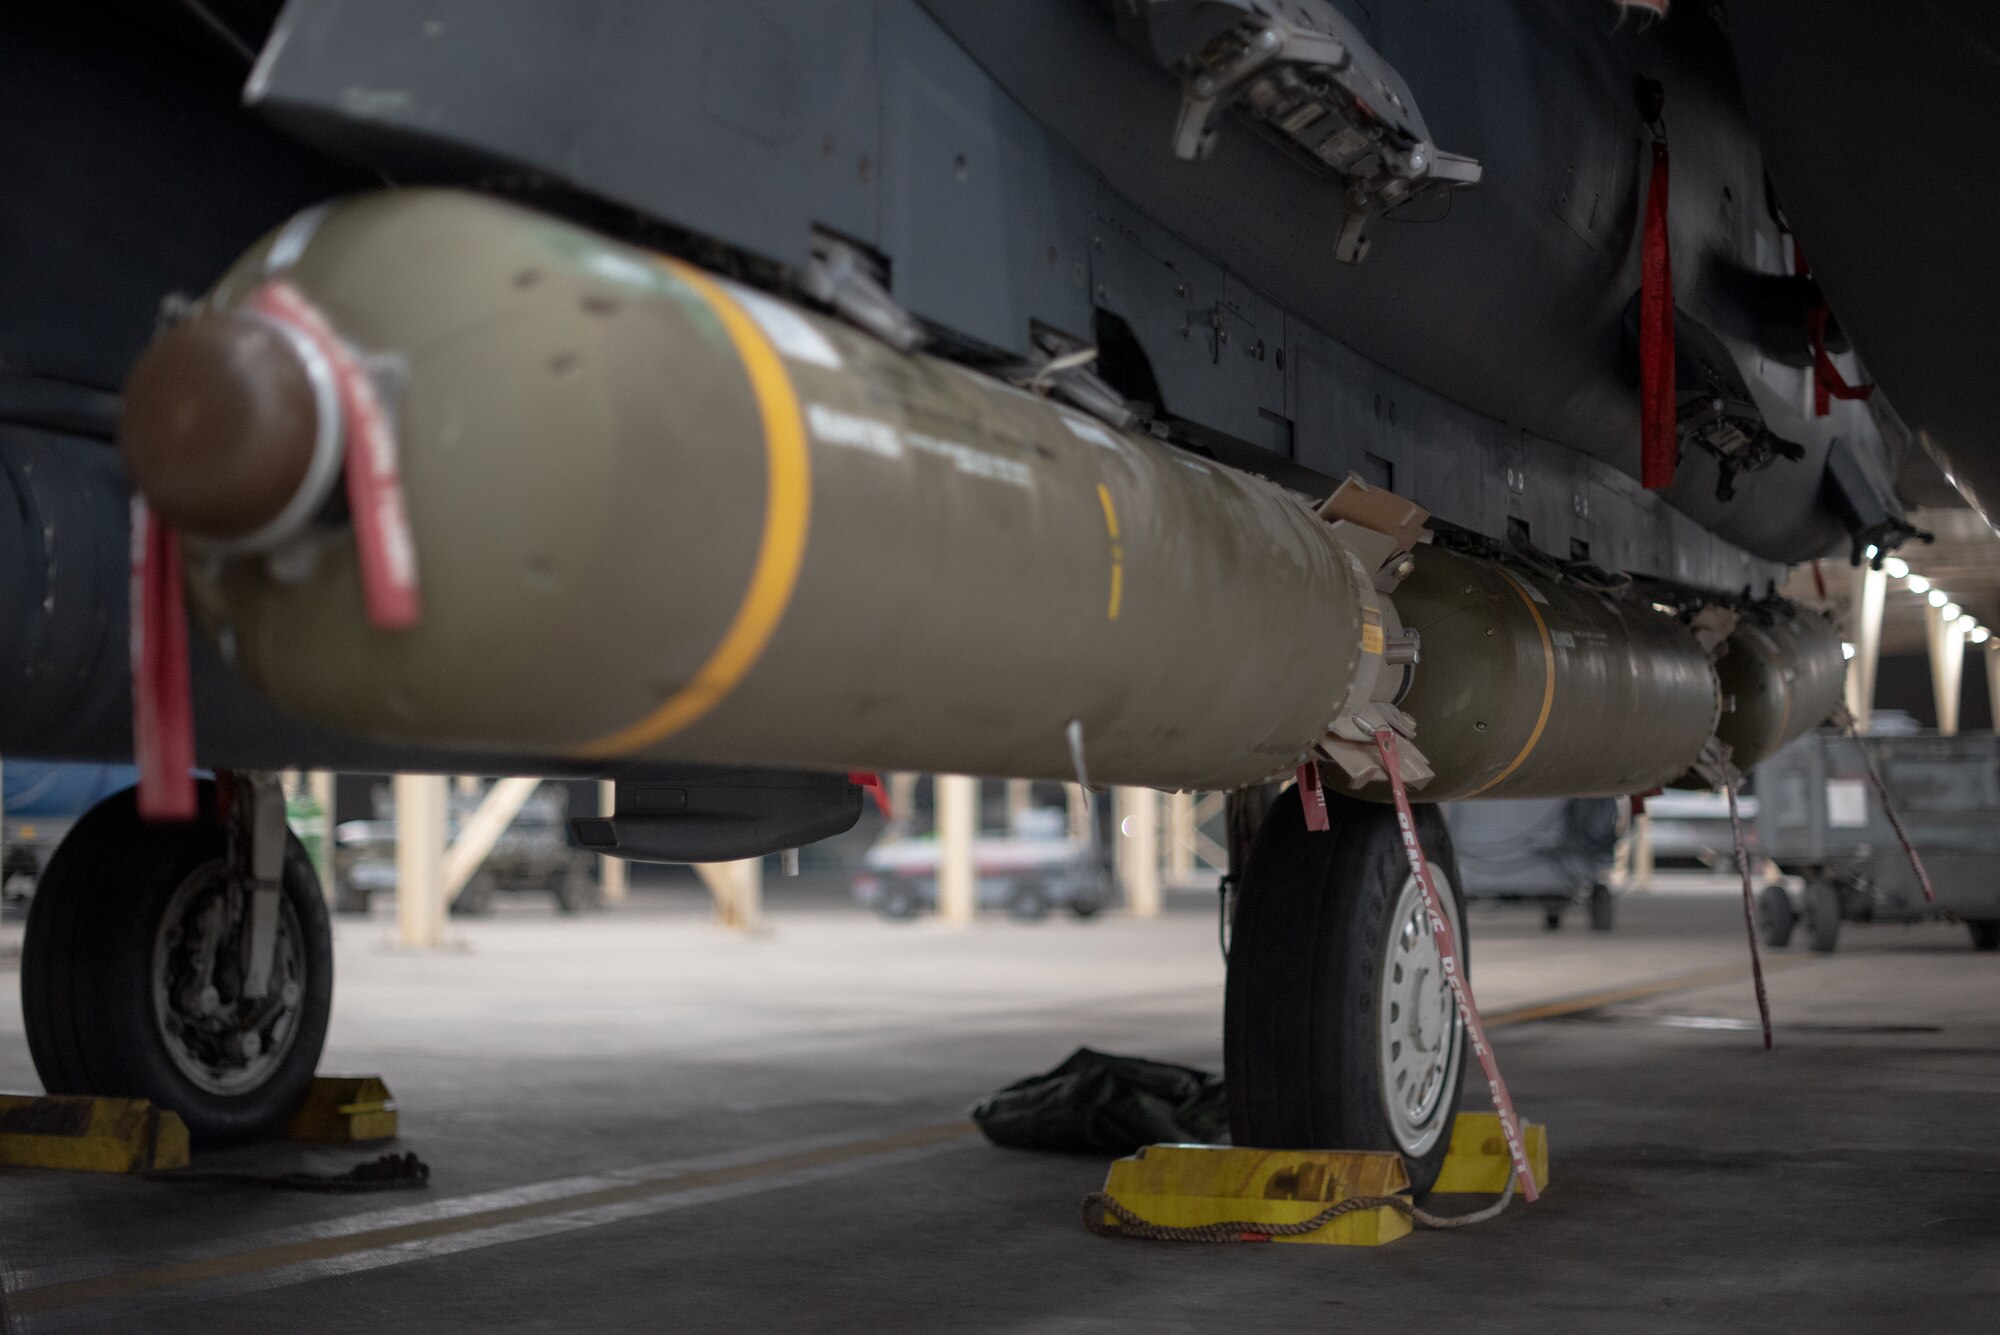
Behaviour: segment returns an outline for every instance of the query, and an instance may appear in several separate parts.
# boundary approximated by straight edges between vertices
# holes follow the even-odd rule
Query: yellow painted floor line
[[[768,1189],[866,1167],[871,1162],[968,1140],[974,1133],[968,1122],[955,1122],[791,1153],[745,1163],[599,1187],[509,1205],[330,1236],[316,1237],[21,1289],[5,1295],[7,1314],[18,1320],[73,1307],[130,1301],[174,1290],[225,1283],[264,1272],[293,1271],[283,1284],[372,1266],[345,1263],[373,1253],[388,1265],[466,1249],[449,1243],[458,1237],[478,1246],[594,1226],[672,1206],[675,1198],[745,1194],[741,1188]]]
[[[1634,985],[1498,1011],[1482,1017],[1488,1029],[1576,1015],[1613,1005],[1728,982],[1749,980],[1752,968],[1746,964],[1723,966]],[[1784,956],[1765,961],[1764,970],[1769,973],[1812,962],[1801,956]]]
[[[1483,1016],[1484,1026],[1490,1029],[1576,1015],[1626,1002],[1724,983],[1751,980],[1752,970],[1746,956],[1744,963],[1722,966],[1603,991],[1500,1010]],[[1813,964],[1828,964],[1852,955],[1878,953],[1896,948],[1903,941],[1885,938],[1841,947],[1838,952],[1821,955],[1792,953],[1762,956],[1763,969],[1767,974]]]

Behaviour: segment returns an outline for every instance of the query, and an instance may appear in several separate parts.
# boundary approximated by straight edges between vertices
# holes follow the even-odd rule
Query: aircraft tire
[[[1616,917],[1615,898],[1610,888],[1602,883],[1593,886],[1588,897],[1589,926],[1593,931],[1606,932],[1614,930]]]
[[[226,829],[216,817],[213,783],[201,783],[199,821],[182,825],[150,825],[139,818],[133,789],[107,797],[77,822],[53,855],[34,900],[24,938],[21,985],[25,1027],[35,1067],[50,1093],[145,1098],[182,1116],[196,1146],[234,1143],[274,1134],[295,1110],[317,1067],[330,1010],[333,966],[330,923],[312,862],[295,836],[287,838],[272,993],[278,1000],[250,1028],[234,1028],[214,1014],[189,1012],[209,999],[190,1000],[185,984],[194,931],[222,896]],[[212,989],[230,1006],[236,933],[223,930]]]
[[[1839,890],[1830,881],[1814,880],[1807,885],[1805,896],[1805,920],[1810,948],[1816,953],[1831,954],[1837,949],[1842,924],[1842,905]]]
[[[1233,1142],[1239,1146],[1401,1151],[1417,1194],[1427,1192],[1442,1166],[1464,1083],[1467,1042],[1423,924],[1422,899],[1405,861],[1393,808],[1329,793],[1330,831],[1308,831],[1295,788],[1276,798],[1257,833],[1245,871],[1229,947],[1225,1016],[1225,1065]],[[1463,903],[1450,838],[1435,807],[1417,808],[1417,827],[1464,956]]]
[[[886,920],[901,922],[915,920],[922,908],[922,900],[915,887],[901,878],[890,878],[883,881],[876,907],[879,915]]]
[[[1762,939],[1765,945],[1774,949],[1784,949],[1790,942],[1798,918],[1784,885],[1774,882],[1766,885],[1757,897],[1757,915]]]
[[[1015,883],[1010,890],[1007,902],[1007,909],[1010,916],[1017,921],[1032,922],[1044,920],[1048,917],[1051,908],[1050,897],[1045,886],[1039,881],[1028,880]]]
[[[601,906],[601,893],[597,881],[583,865],[571,865],[548,874],[547,883],[559,914],[573,915]]]

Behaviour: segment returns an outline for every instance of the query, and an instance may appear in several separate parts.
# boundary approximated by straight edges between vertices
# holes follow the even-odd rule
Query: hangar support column
[[[305,776],[307,790],[321,814],[322,833],[316,870],[321,877],[322,892],[332,901],[337,863],[337,843],[335,832],[337,827],[336,798],[337,786],[334,772],[326,770],[311,770]]]
[[[627,898],[629,884],[629,866],[624,859],[600,855],[599,862],[601,900],[607,905],[621,903]],[[609,817],[615,814],[616,782],[611,780],[602,780],[597,784],[599,815]]]
[[[1845,691],[1846,706],[1862,732],[1869,727],[1880,653],[1880,644],[1887,583],[1887,573],[1864,565],[1857,571],[1853,623],[1848,629],[1856,652],[1848,667]]]
[[[1992,716],[1996,721],[1996,727],[2000,727],[2000,639],[1989,639],[1986,645],[1984,657],[1989,694],[1989,706]]]
[[[1958,732],[1965,644],[1964,616],[1946,621],[1940,608],[1928,605],[1925,609],[1928,646],[1938,730],[1941,736],[1953,736]]]
[[[960,775],[938,775],[934,783],[938,852],[937,897],[939,916],[945,923],[970,924],[976,909],[977,875],[974,848],[979,819],[980,792],[978,779]]]
[[[1166,819],[1166,873],[1169,883],[1182,884],[1192,879],[1196,862],[1196,795],[1190,791],[1178,791],[1165,795]]]
[[[1135,918],[1157,918],[1161,910],[1161,889],[1159,835],[1159,793],[1152,789],[1121,787],[1116,790],[1117,835],[1115,861],[1127,908]]]
[[[447,830],[447,799],[446,778],[434,775],[397,775],[394,780],[397,851],[397,916],[399,945],[412,949],[433,949],[442,942],[445,910],[444,865]]]
[[[763,866],[761,857],[731,862],[694,864],[694,869],[711,895],[717,924],[728,929],[749,932],[762,927],[761,900]]]

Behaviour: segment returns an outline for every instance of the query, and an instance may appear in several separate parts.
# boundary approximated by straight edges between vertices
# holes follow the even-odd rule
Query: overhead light
[[[1941,608],[1949,602],[1949,598],[1941,589],[1929,589],[1927,602],[1933,607]]]
[[[1879,554],[1879,548],[1874,544],[1870,544],[1866,547],[1865,554],[1865,558],[1872,562]]]
[[[1940,615],[1944,621],[1949,622],[1958,619],[1962,614],[1962,608],[1954,603],[1948,603],[1940,609]]]
[[[1843,658],[1847,660],[1852,660],[1856,654],[1856,646],[1850,642],[1843,642],[1841,646]]]
[[[1976,644],[1986,642],[1990,637],[1991,633],[1985,626],[1981,625],[1973,628],[1968,637],[1970,642]]]
[[[1913,593],[1922,594],[1930,590],[1930,583],[1925,577],[1918,575],[1908,576],[1907,588]]]
[[[1897,557],[1889,557],[1884,560],[1882,568],[1890,578],[1902,579],[1908,576],[1909,570],[1907,562]]]

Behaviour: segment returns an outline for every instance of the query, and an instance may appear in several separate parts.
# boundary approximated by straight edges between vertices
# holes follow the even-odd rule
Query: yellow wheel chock
[[[183,1168],[189,1164],[189,1134],[181,1117],[144,1099],[10,1093],[0,1095],[0,1165],[100,1172],[127,1173]],[[320,1143],[357,1143],[391,1139],[397,1134],[397,1114],[393,1097],[380,1077],[317,1077],[282,1133],[287,1140]]]
[[[0,1164],[85,1171],[123,1173],[185,1167],[189,1153],[188,1131],[180,1116],[141,1099],[51,1095],[0,1094]]]
[[[1413,1231],[1408,1211],[1389,1204],[1369,1206],[1338,1215],[1310,1233],[1274,1236],[1257,1231],[1255,1225],[1292,1226],[1311,1220],[1338,1202],[1355,1198],[1406,1197],[1410,1187],[1401,1156],[1393,1152],[1286,1150],[1167,1144],[1149,1146],[1112,1164],[1101,1194],[1147,1224],[1173,1229],[1199,1230],[1223,1223],[1242,1223],[1244,1239],[1368,1247],[1393,1241]],[[1496,1115],[1489,1113],[1459,1114],[1435,1192],[1498,1194],[1506,1187],[1512,1168]],[[1526,1123],[1522,1129],[1538,1190],[1549,1181],[1546,1128]],[[1123,1224],[1109,1209],[1101,1209],[1102,1223],[1113,1232]]]

